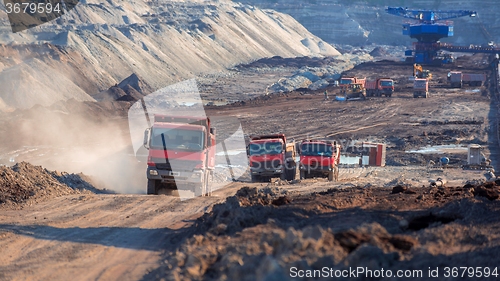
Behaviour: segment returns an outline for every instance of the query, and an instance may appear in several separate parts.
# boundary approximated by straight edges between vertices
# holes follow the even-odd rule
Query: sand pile
[[[118,88],[111,94],[114,99],[129,101],[140,98],[140,84],[148,86],[150,92],[198,75],[223,70],[242,63],[247,63],[264,57],[329,56],[338,56],[336,49],[312,34],[290,16],[270,10],[261,10],[250,6],[228,1],[209,2],[193,1],[163,1],[149,2],[139,1],[114,3],[89,1],[88,5],[79,5],[70,13],[58,20],[26,31],[22,38],[16,38],[22,35],[2,36],[0,29],[0,43],[11,43],[0,47],[0,67],[0,97],[6,105],[16,108],[28,108],[36,104],[48,105],[61,100],[73,99],[86,101],[93,100],[92,96],[107,90],[115,84]]]
[[[25,162],[21,162],[11,167],[0,167],[0,205],[4,204],[15,205],[36,202],[50,198],[71,194],[90,193],[102,193],[106,191],[97,189],[89,182],[89,178],[82,175],[63,173],[55,171],[51,172],[39,166],[35,166]]]
[[[175,251],[165,254],[165,265],[150,274],[151,278],[160,277],[170,280],[293,280],[292,275],[299,270],[308,271],[321,270],[325,267],[334,271],[348,270],[350,266],[390,270],[395,274],[397,270],[426,269],[431,266],[451,266],[458,264],[494,266],[499,236],[492,231],[498,227],[497,218],[500,210],[496,203],[484,198],[481,194],[474,195],[477,190],[497,188],[495,183],[477,186],[414,188],[412,193],[392,193],[390,188],[360,188],[330,189],[326,191],[304,195],[294,194],[275,188],[254,189],[246,187],[240,190],[223,204],[216,205],[211,212],[198,219],[190,234]],[[274,202],[280,198],[286,198],[286,203],[277,206]],[[178,235],[184,240],[186,232]],[[305,277],[298,280],[313,280]]]

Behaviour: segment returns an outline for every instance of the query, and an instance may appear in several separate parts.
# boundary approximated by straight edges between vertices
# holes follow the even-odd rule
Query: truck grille
[[[175,176],[176,177],[172,176],[162,176],[162,179],[173,181],[175,180],[180,181],[184,181],[188,179],[187,177]]]
[[[272,160],[272,161],[254,162],[252,162],[252,166],[253,168],[266,169],[266,170],[271,169],[277,169],[277,167],[281,165],[281,161],[279,160]]]
[[[202,163],[198,161],[182,160],[176,160],[172,161],[173,163],[173,168],[172,165],[168,159],[156,158],[151,159],[153,160],[151,161],[155,163],[156,168],[159,170],[168,170],[172,171],[174,168],[177,172],[182,170],[187,171],[192,171],[195,167],[197,165]]]
[[[317,161],[310,161],[309,166],[317,167],[321,166],[319,162]]]

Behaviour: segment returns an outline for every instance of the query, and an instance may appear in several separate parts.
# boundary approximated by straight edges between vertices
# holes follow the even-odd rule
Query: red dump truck
[[[312,177],[328,177],[328,181],[338,180],[338,165],[340,162],[340,151],[341,146],[332,141],[324,140],[303,140],[300,145],[300,163],[299,161],[300,178],[304,179]]]
[[[429,97],[429,83],[427,79],[421,78],[415,78],[413,86],[413,97],[416,98],[421,97],[425,98]]]
[[[354,84],[362,84],[365,88],[366,78],[361,78],[346,76],[343,77],[341,77],[339,85],[341,87],[347,87],[347,85]]]
[[[486,75],[484,74],[470,74],[459,72],[453,71],[448,73],[448,81],[450,82],[450,86],[453,88],[460,88],[464,85],[473,86],[482,86],[483,84],[486,80]]]
[[[394,82],[392,79],[388,78],[379,78],[375,80],[370,80],[366,81],[365,85],[367,96],[375,96],[379,97],[383,95],[387,97],[391,97],[394,91]]]
[[[283,180],[294,180],[296,173],[296,167],[295,158],[296,154],[295,141],[289,141],[288,143],[284,134],[274,134],[274,135],[252,136],[247,149],[247,154],[249,158],[250,172],[252,182],[258,182],[264,180],[268,180],[273,177],[279,177]]]
[[[182,185],[182,189],[190,190],[197,196],[210,195],[212,191],[210,181],[213,176],[215,165],[215,128],[211,127],[210,119],[207,117],[195,117],[154,115],[154,122],[151,128],[146,129],[144,136],[144,146],[149,150],[147,164],[147,177],[148,181],[147,190],[147,194],[158,194],[159,189],[179,189]]]

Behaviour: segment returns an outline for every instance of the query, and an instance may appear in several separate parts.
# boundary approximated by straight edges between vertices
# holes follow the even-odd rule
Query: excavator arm
[[[426,78],[429,80],[433,79],[432,78],[432,72],[431,74],[429,70],[424,70],[420,64],[414,64],[413,69],[413,76],[417,78]]]

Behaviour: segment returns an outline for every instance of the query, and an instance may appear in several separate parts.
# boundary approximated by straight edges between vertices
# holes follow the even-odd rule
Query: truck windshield
[[[166,150],[170,149],[174,150],[197,151],[201,151],[203,148],[204,132],[202,131],[191,130],[164,128],[153,128],[151,136],[151,148],[156,149],[162,149]]]
[[[350,79],[341,79],[340,84],[343,85],[351,84],[352,82],[352,80]]]
[[[301,149],[300,154],[306,156],[324,156],[331,157],[333,154],[333,147],[329,145],[322,144],[316,143],[312,143],[310,144],[305,144],[301,146]]]
[[[263,143],[251,143],[249,146],[249,155],[270,155],[279,154],[282,152],[283,148],[283,144],[280,142],[267,142]]]
[[[382,81],[380,82],[381,86],[393,86],[393,82],[391,81]]]

